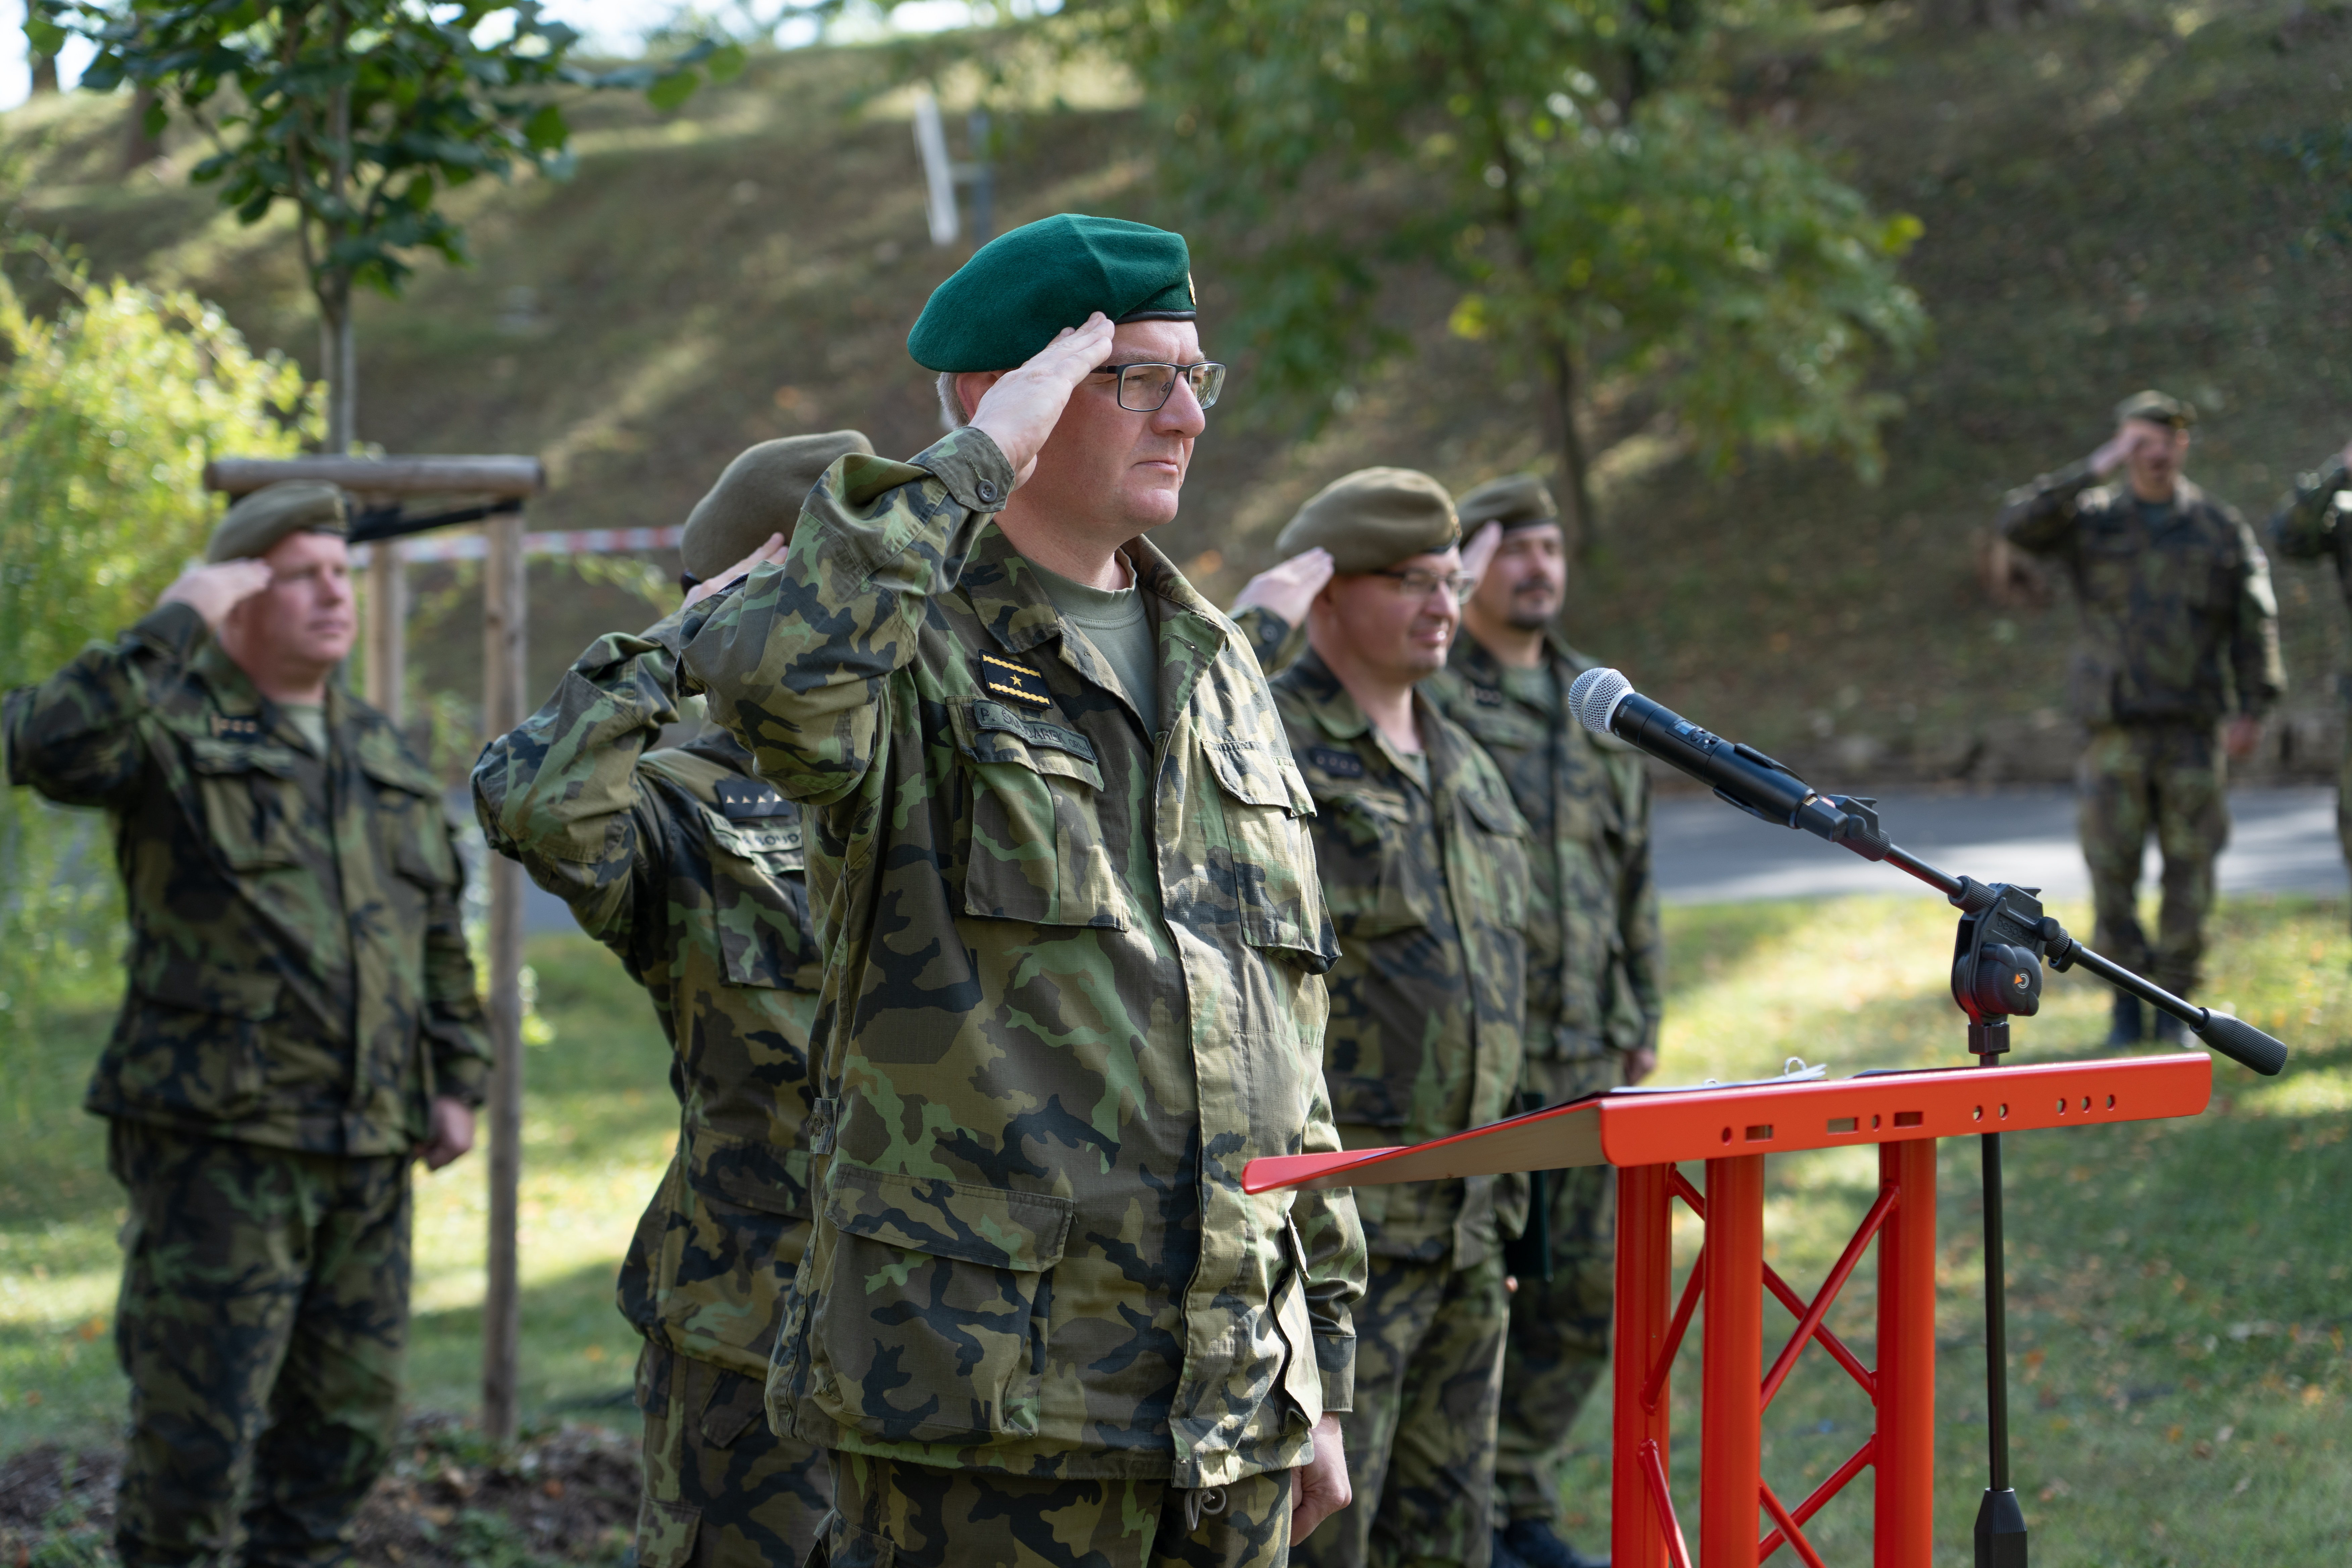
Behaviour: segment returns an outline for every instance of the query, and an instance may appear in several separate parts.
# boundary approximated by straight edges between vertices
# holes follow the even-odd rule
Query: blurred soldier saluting
[[[2294,559],[2333,559],[2348,607],[2352,607],[2352,519],[2347,515],[2352,504],[2352,444],[2348,444],[2323,469],[2300,476],[2296,488],[2284,501],[2269,524],[2273,543],[2283,556]],[[2339,769],[2338,835],[2347,863],[2352,863],[2352,725],[2347,725],[2345,752]],[[2352,669],[2338,672],[2339,700],[2352,710]]]
[[[2083,612],[2084,632],[2070,675],[2072,705],[2091,733],[2078,773],[2080,831],[2093,885],[2100,951],[2183,997],[2196,989],[2203,944],[2202,923],[2214,898],[2213,863],[2229,837],[2225,758],[2253,755],[2263,715],[2284,689],[2274,597],[2263,552],[2237,512],[2182,477],[2196,411],[2189,403],[2147,390],[2116,406],[2117,432],[2087,458],[2010,493],[1998,524],[2009,542],[2064,563]],[[2159,1015],[2151,1032],[2138,1000],[2117,993],[2109,1044],[2187,1040],[2181,1025]],[[2162,904],[2155,942],[2149,943],[2137,913],[2137,887],[2150,831],[2163,850]]]
[[[813,1236],[789,1301],[768,1390],[778,1427],[830,1450],[836,1504],[818,1553],[835,1564],[1270,1564],[1347,1495],[1336,1415],[1348,1407],[1364,1254],[1353,1205],[1343,1194],[1244,1195],[1240,1173],[1253,1156],[1339,1147],[1318,1072],[1332,942],[1304,820],[1313,810],[1262,677],[1234,628],[1142,535],[1173,517],[1191,454],[1224,373],[1202,356],[1182,238],[1140,225],[1064,214],[997,237],[935,291],[908,339],[961,426],[908,463],[849,456],[812,493],[787,557],[688,614],[684,668],[772,784],[808,808],[813,914],[823,958]]]
[[[1520,1110],[1556,1105],[1643,1079],[1654,1069],[1662,1007],[1663,947],[1651,859],[1651,793],[1640,755],[1571,721],[1564,699],[1569,684],[1591,664],[1552,629],[1564,598],[1568,567],[1557,510],[1547,486],[1529,475],[1493,479],[1457,498],[1478,580],[1446,667],[1424,687],[1433,703],[1477,740],[1499,767],[1529,828],[1533,895],[1528,923],[1526,1045]],[[1548,1173],[1535,1184],[1541,1205],[1518,1251],[1496,1451],[1497,1568],[1570,1568],[1589,1562],[1564,1537],[1568,1434],[1608,1361],[1613,1299],[1613,1172],[1601,1166]]]
[[[239,500],[157,608],[110,645],[93,644],[46,683],[8,693],[5,712],[9,778],[63,804],[105,808],[126,893],[129,994],[85,1103],[110,1121],[110,1166],[129,1194],[117,1349],[132,1388],[131,1430],[118,1504],[117,1547],[125,1564],[333,1563],[351,1552],[350,1526],[395,1436],[408,1312],[412,1159],[436,1169],[468,1151],[488,1069],[487,1038],[459,920],[461,869],[436,784],[387,721],[332,679],[355,637],[342,497],[329,485],[287,482]]]
[[[651,751],[663,726],[679,721],[672,617],[640,636],[607,635],[588,647],[540,712],[486,749],[472,775],[477,810],[490,843],[570,905],[583,929],[613,949],[648,994],[677,1058],[670,1081],[683,1106],[677,1150],[639,1226],[619,1279],[618,1305],[646,1341],[637,1381],[646,1420],[637,1560],[646,1568],[748,1568],[802,1560],[832,1499],[821,1449],[770,1432],[762,1391],[788,1284],[805,1249],[810,1226],[808,1121],[816,1097],[807,1057],[821,967],[810,934],[801,808],[756,776],[751,757],[723,729],[704,722],[678,746]],[[873,449],[857,431],[767,441],[737,457],[689,516],[681,545],[689,607],[782,552],[808,489],[837,457]]]
[[[1420,1142],[1502,1120],[1519,1083],[1528,884],[1526,828],[1494,762],[1414,689],[1444,662],[1465,591],[1454,508],[1443,486],[1417,471],[1371,468],[1337,480],[1306,503],[1278,541],[1286,558],[1319,547],[1336,570],[1307,611],[1309,647],[1272,682],[1292,749],[1314,796],[1317,863],[1342,953],[1329,978],[1331,1017],[1324,1037],[1324,1075],[1336,1123],[1349,1148]],[[1490,1559],[1495,1436],[1507,1310],[1501,1240],[1526,1222],[1525,1179],[1484,1177],[1360,1189],[1356,1195],[1371,1260],[1367,1293],[1354,1310],[1358,1344],[1354,1410],[1342,1420],[1356,1498],[1294,1553],[1317,1568],[1446,1563],[1485,1568]]]

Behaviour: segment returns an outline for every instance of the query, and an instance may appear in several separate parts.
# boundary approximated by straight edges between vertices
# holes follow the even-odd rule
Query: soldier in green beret
[[[1446,667],[1425,684],[1429,701],[1478,741],[1501,771],[1532,834],[1525,1067],[1517,1110],[1559,1104],[1643,1079],[1654,1068],[1663,993],[1663,942],[1651,859],[1651,794],[1642,758],[1628,747],[1570,722],[1564,699],[1570,682],[1592,663],[1561,638],[1555,626],[1566,591],[1568,564],[1557,508],[1542,480],[1520,474],[1488,481],[1460,496],[1456,505],[1482,566]],[[1591,1562],[1567,1541],[1563,1500],[1570,1430],[1608,1363],[1613,1298],[1613,1178],[1607,1166],[1546,1173],[1535,1184],[1539,1208],[1513,1259],[1518,1288],[1512,1300],[1496,1459],[1497,1568],[1578,1568]]]
[[[814,1559],[841,1564],[1269,1564],[1347,1496],[1338,1417],[1349,1405],[1362,1235],[1345,1194],[1244,1194],[1240,1173],[1253,1156],[1339,1148],[1318,1068],[1333,944],[1305,824],[1313,808],[1263,678],[1237,632],[1145,537],[1170,519],[1224,371],[1202,357],[1183,239],[1147,226],[1065,214],[994,239],[936,291],[908,338],[959,427],[908,462],[845,457],[811,495],[786,557],[685,614],[681,675],[807,817],[812,916],[822,957],[809,1244],[788,1300],[767,1390],[778,1430],[829,1450],[836,1501]]]
[[[341,495],[328,485],[281,484],[240,500],[157,607],[111,644],[93,643],[49,680],[9,692],[0,711],[9,779],[61,804],[104,809],[126,893],[128,994],[86,1101],[110,1122],[110,1167],[128,1194],[116,1346],[133,1396],[117,1509],[116,1552],[130,1568],[212,1561],[324,1565],[349,1558],[353,1521],[395,1439],[408,1314],[412,1160],[437,1169],[467,1152],[488,1078],[488,1046],[460,922],[461,868],[437,784],[385,717],[348,694],[334,678],[356,635]]]
[[[699,717],[699,701],[680,701],[670,647],[676,616],[638,635],[605,635],[589,647],[541,711],[487,748],[473,772],[474,802],[489,843],[569,904],[583,929],[612,949],[647,994],[677,1058],[670,1078],[683,1117],[674,1161],[643,1216],[620,1274],[618,1306],[646,1340],[636,1379],[645,1416],[643,1487],[635,1551],[642,1568],[755,1568],[804,1558],[832,1499],[822,1450],[769,1429],[764,1382],[789,1281],[805,1249],[810,1224],[807,1127],[815,1095],[807,1058],[820,967],[809,931],[802,809],[757,775],[751,757],[725,730],[703,721],[677,745],[655,749],[663,726]],[[782,553],[809,489],[840,456],[873,450],[862,433],[845,431],[762,442],[736,458],[689,515],[681,545],[688,609]]]
[[[2264,715],[2284,690],[2275,599],[2263,553],[2237,511],[2181,477],[2196,412],[2188,403],[2147,390],[2116,406],[2117,432],[2087,458],[2010,493],[1997,525],[2010,542],[2065,564],[2084,619],[2070,679],[2074,710],[2090,732],[2078,773],[2079,826],[2092,881],[2100,952],[2184,997],[2197,988],[2216,860],[2229,836],[2225,761],[2254,754]],[[2151,1030],[2137,999],[2117,993],[2108,1043],[2187,1042],[2184,1026],[2158,1014]],[[2153,943],[2137,918],[2137,889],[2150,833],[2163,848],[2162,906]]]
[[[2283,499],[2268,527],[2273,546],[2288,560],[2332,560],[2347,607],[2352,607],[2352,442],[2316,469],[2300,475],[2294,489]],[[2339,773],[2339,795],[2336,816],[2340,841],[2347,864],[2352,864],[2352,724],[2347,724]],[[2339,705],[2352,710],[2352,668],[2339,670],[2337,677]]]
[[[1323,891],[1339,942],[1323,1058],[1324,1079],[1342,1142],[1349,1148],[1417,1143],[1504,1119],[1519,1081],[1528,890],[1526,826],[1494,762],[1415,687],[1443,666],[1466,589],[1454,507],[1442,485],[1409,469],[1370,468],[1341,478],[1308,500],[1283,531],[1278,547],[1291,560],[1319,548],[1333,570],[1307,609],[1308,647],[1273,680],[1274,696],[1317,808],[1312,829]],[[1474,1178],[1362,1190],[1356,1195],[1371,1261],[1366,1297],[1354,1310],[1358,1344],[1354,1408],[1343,1420],[1356,1499],[1307,1540],[1296,1557],[1318,1568],[1445,1563],[1486,1568],[1491,1546],[1495,1437],[1507,1311],[1502,1246],[1527,1220],[1524,1178]]]

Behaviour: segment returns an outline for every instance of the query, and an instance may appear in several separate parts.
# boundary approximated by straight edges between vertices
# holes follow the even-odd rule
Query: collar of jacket
[[[1493,653],[1465,628],[1459,632],[1449,654],[1448,668],[1475,684],[1497,690],[1502,687],[1505,668]],[[1547,626],[1542,635],[1547,652],[1567,664],[1572,675],[1595,667],[1595,662],[1567,644],[1555,627]]]
[[[1389,767],[1399,767],[1387,737],[1377,730],[1353,696],[1310,645],[1284,673],[1284,679],[1309,700],[1313,718],[1323,733],[1336,740],[1353,741],[1370,736]],[[1412,697],[1424,753],[1431,766],[1431,793],[1442,791],[1452,778],[1455,761],[1447,731],[1433,705],[1417,688]]]
[[[247,671],[229,656],[216,636],[205,634],[189,667],[209,691],[215,710],[224,716],[261,719],[264,731],[285,742],[309,749],[279,705],[261,693]],[[346,733],[345,725],[356,717],[355,706],[341,687],[340,668],[326,683],[323,715],[331,742],[353,745],[359,738]]]

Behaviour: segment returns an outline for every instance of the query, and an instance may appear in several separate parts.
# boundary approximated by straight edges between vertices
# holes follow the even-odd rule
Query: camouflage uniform
[[[241,1512],[248,1563],[322,1563],[348,1554],[350,1524],[394,1438],[407,1314],[410,1153],[426,1136],[435,1096],[480,1102],[488,1046],[459,921],[460,868],[436,785],[383,717],[339,689],[329,691],[323,758],[224,653],[193,607],[171,604],[5,702],[8,777],[58,802],[108,811],[131,928],[127,997],[85,1104],[113,1121],[111,1165],[129,1194],[117,1346],[135,1393],[116,1536],[125,1563],[176,1563],[236,1551]]]
[[[1507,668],[1468,633],[1457,637],[1447,666],[1423,688],[1433,704],[1476,740],[1500,770],[1533,838],[1523,1105],[1559,1105],[1623,1083],[1627,1052],[1655,1047],[1662,1009],[1664,958],[1656,889],[1651,875],[1651,791],[1641,756],[1614,740],[1595,736],[1570,720],[1563,697],[1570,682],[1592,663],[1548,633],[1546,664],[1534,669]],[[1540,1184],[1551,1277],[1523,1266],[1513,1299],[1497,1445],[1496,1508],[1505,1520],[1538,1520],[1563,1529],[1568,1434],[1608,1363],[1613,1298],[1613,1173],[1603,1166],[1546,1173]]]
[[[1528,882],[1526,828],[1497,768],[1465,734],[1424,702],[1415,705],[1430,783],[1422,784],[1317,653],[1307,651],[1272,683],[1292,748],[1314,797],[1317,864],[1340,944],[1324,1047],[1325,1080],[1342,1142],[1349,1148],[1417,1143],[1507,1117],[1520,1074]],[[1373,1265],[1366,1297],[1355,1309],[1358,1352],[1355,1407],[1343,1425],[1355,1501],[1318,1527],[1296,1554],[1317,1568],[1428,1562],[1483,1566],[1489,1561],[1495,1432],[1507,1306],[1500,1253],[1502,1234],[1517,1234],[1527,1219],[1524,1179],[1485,1177],[1364,1189],[1356,1197]]]
[[[786,1284],[805,1249],[809,1229],[807,1121],[814,1098],[806,1057],[820,968],[809,937],[800,808],[752,776],[750,757],[723,731],[708,726],[677,749],[646,751],[678,715],[673,658],[661,643],[667,623],[643,637],[610,635],[591,645],[542,710],[487,749],[473,773],[476,806],[490,843],[570,905],[583,929],[612,949],[647,993],[677,1057],[671,1081],[683,1107],[677,1152],[639,1226],[620,1275],[619,1307],[646,1340],[638,1385],[646,1425],[637,1560],[647,1568],[799,1562],[831,1501],[822,1451],[769,1431],[762,1392]]]
[[[2283,557],[2300,560],[2333,559],[2348,608],[2352,608],[2352,531],[2338,499],[2352,484],[2352,474],[2339,458],[2324,471],[2301,475],[2295,489],[2284,500],[2270,524],[2271,542]],[[2338,830],[2344,856],[2352,864],[2352,722],[2347,722],[2345,747],[2339,768]],[[2338,672],[2338,702],[2352,714],[2352,671]]]
[[[1108,661],[1056,615],[1036,575],[992,521],[1013,476],[985,434],[965,428],[908,464],[847,457],[810,496],[786,560],[688,613],[685,669],[771,782],[808,806],[813,914],[824,966],[819,1006],[814,1236],[789,1299],[768,1389],[773,1420],[808,1442],[914,1467],[958,1467],[1068,1483],[1072,1507],[1116,1479],[1215,1489],[1306,1461],[1316,1418],[1348,1407],[1364,1251],[1353,1205],[1343,1194],[1244,1194],[1240,1172],[1254,1156],[1339,1147],[1318,1067],[1333,942],[1302,820],[1313,811],[1259,672],[1231,626],[1144,540],[1126,548],[1156,626],[1162,731],[1147,737]]]
[[[2213,898],[2213,863],[2228,838],[2225,763],[2215,730],[2224,713],[2263,714],[2284,689],[2275,603],[2265,560],[2252,532],[2233,510],[2182,479],[2171,502],[2158,508],[2139,504],[2127,484],[2098,485],[2086,464],[2077,464],[2011,493],[1998,524],[2011,543],[2063,563],[2072,578],[2085,626],[2070,676],[2074,712],[2091,730],[2078,776],[2081,835],[2094,889],[2097,946],[2105,955],[2182,995],[2195,989],[2202,950],[2202,922]],[[2149,943],[2137,914],[2137,889],[2147,838],[2152,828],[2164,852],[2163,903],[2156,942]]]

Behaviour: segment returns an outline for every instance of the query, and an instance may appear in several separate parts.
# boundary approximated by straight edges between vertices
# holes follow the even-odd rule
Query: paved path
[[[1657,874],[1665,902],[1694,903],[1910,891],[1927,898],[1938,895],[1898,870],[1867,862],[1804,833],[1764,824],[1710,797],[1685,797],[1659,802],[1655,827]],[[1980,794],[1889,795],[1878,799],[1882,820],[1895,842],[1948,872],[2040,887],[2048,897],[2087,897],[2088,879],[2076,838],[2073,795],[2062,787]],[[2294,891],[2343,897],[2348,886],[2335,826],[2335,791],[2321,786],[2236,791],[2231,796],[2234,832],[2218,869],[2223,892]],[[2159,860],[2151,847],[2147,874],[2152,885]]]

